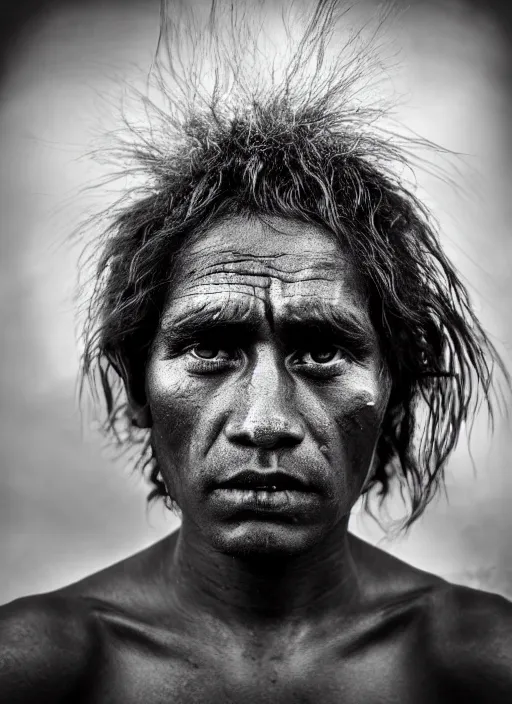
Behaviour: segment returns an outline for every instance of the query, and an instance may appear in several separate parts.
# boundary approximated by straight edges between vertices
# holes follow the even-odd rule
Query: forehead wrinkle
[[[225,290],[221,288],[211,292],[206,292],[203,290],[199,293],[192,289],[196,288],[203,289],[206,284],[199,284],[183,292],[173,293],[169,298],[167,310],[164,314],[163,319],[170,316],[182,314],[179,308],[179,302],[188,299],[196,299],[199,297],[205,297],[214,300],[221,296],[227,297],[228,302],[233,294],[246,297],[264,303],[266,299],[264,295],[260,295],[257,291],[265,287],[257,287],[253,285],[240,283],[235,285],[224,282],[218,282],[211,285],[220,286],[226,286]],[[198,309],[209,305],[215,306],[215,303],[204,302],[201,306],[197,306]],[[197,307],[191,306],[186,310],[190,310]]]
[[[326,253],[320,253],[316,250],[305,247],[301,248],[300,252],[283,252],[258,254],[252,251],[233,250],[235,249],[224,250],[217,248],[209,248],[205,247],[203,251],[191,250],[188,254],[190,259],[194,258],[203,259],[210,258],[212,253],[222,261],[229,263],[236,263],[240,261],[251,261],[258,262],[268,260],[272,261],[287,258],[293,259],[306,256],[309,259],[314,258],[321,262],[326,266],[336,266],[338,259],[344,258],[339,251],[334,251],[327,256]]]
[[[234,272],[230,274],[225,273],[216,275],[207,275],[203,278],[198,278],[193,281],[189,281],[181,285],[179,283],[174,292],[173,297],[179,298],[185,295],[200,295],[200,292],[210,287],[215,289],[222,286],[231,287],[248,287],[248,288],[265,290],[278,288],[283,291],[283,295],[290,295],[285,293],[287,285],[293,286],[296,285],[318,283],[335,283],[337,279],[320,276],[298,277],[294,278],[279,276],[280,275],[259,274],[248,272]]]
[[[200,303],[197,303],[197,294],[185,294],[181,298],[191,298],[195,301],[195,305],[187,305],[182,309],[171,308],[162,318],[161,329],[165,330],[197,318],[198,322],[202,320],[209,323],[214,323],[218,321],[227,321],[245,323],[251,323],[262,317],[262,306],[259,313],[257,308],[258,302],[264,302],[264,298],[257,295],[248,296],[246,292],[236,292],[242,293],[243,297],[234,298],[230,295],[234,293],[233,289],[228,289],[223,293],[227,293],[227,297],[221,298],[216,296],[208,297]]]
[[[191,246],[201,250],[206,248],[212,241],[218,246],[227,248],[232,242],[242,243],[242,247],[249,243],[258,245],[263,241],[268,251],[275,249],[279,252],[281,248],[279,243],[286,241],[293,247],[297,241],[310,241],[315,244],[320,244],[314,250],[318,251],[319,247],[325,251],[333,251],[338,248],[338,243],[336,238],[330,230],[321,225],[305,221],[300,218],[263,214],[252,215],[239,213],[228,215],[218,219],[205,229],[192,233]]]
[[[192,252],[189,260],[185,262],[184,270],[187,276],[194,276],[199,273],[201,277],[219,274],[231,274],[253,276],[276,276],[292,282],[299,278],[304,278],[307,271],[311,273],[305,278],[312,279],[318,278],[314,273],[321,268],[323,274],[322,278],[327,279],[339,273],[341,261],[326,257],[317,253],[305,250],[298,254],[285,253],[278,255],[254,255],[250,253],[237,253],[230,250],[228,259],[217,251],[213,256],[211,251],[199,257],[207,262],[191,265],[191,260],[197,259],[197,252]],[[290,259],[290,266],[278,266],[271,260],[285,258]],[[303,260],[303,265],[298,266],[298,259]]]
[[[185,289],[172,291],[168,299],[168,307],[161,324],[167,325],[168,319],[180,319],[194,311],[200,311],[208,307],[214,315],[217,310],[231,308],[236,319],[240,317],[235,311],[241,306],[247,306],[249,298],[249,308],[259,303],[263,304],[261,310],[268,323],[273,326],[275,318],[281,321],[292,320],[298,322],[305,317],[305,313],[317,318],[331,318],[334,311],[345,310],[347,315],[367,327],[371,325],[360,291],[347,291],[341,280],[339,290],[327,292],[306,292],[298,290],[290,290],[287,283],[277,278],[264,277],[258,285],[248,281],[213,281],[197,282],[187,285]],[[189,306],[185,304],[184,311],[179,303],[188,299],[194,300],[199,299],[198,305]],[[307,283],[306,279],[292,283]]]
[[[216,271],[212,266],[209,270],[205,270],[190,280],[191,274],[187,272],[182,272],[186,280],[176,282],[175,295],[181,295],[184,290],[191,291],[210,286],[229,285],[242,285],[267,289],[275,285],[289,284],[332,283],[338,281],[344,286],[347,282],[337,278],[334,273],[330,276],[323,272],[315,273],[313,267],[309,267],[310,275],[305,275],[305,269],[297,270],[293,272],[287,272],[267,270],[259,271],[248,269],[226,270],[220,266]],[[252,282],[255,278],[257,283]]]
[[[332,241],[325,246],[325,240],[313,238],[309,248],[307,240],[299,237],[294,249],[278,252],[271,251],[278,241],[273,241],[270,250],[265,245],[269,238],[256,237],[254,247],[257,251],[252,250],[252,243],[247,239],[241,242],[241,246],[226,246],[226,238],[231,233],[210,231],[204,240],[195,242],[183,257],[181,270],[173,285],[168,297],[168,307],[166,319],[189,314],[188,300],[196,297],[200,300],[210,296],[223,299],[214,303],[234,312],[240,304],[241,297],[252,298],[250,305],[262,304],[261,311],[269,324],[273,324],[275,314],[287,318],[287,307],[282,305],[285,300],[291,301],[300,310],[311,297],[338,302],[341,307],[351,305],[360,306],[363,293],[358,274],[350,258]],[[235,298],[234,308],[228,303]],[[321,246],[315,249],[317,240]],[[231,236],[237,238],[236,230]]]
[[[223,249],[218,247],[214,247],[210,244],[200,248],[191,248],[189,251],[189,256],[198,257],[211,257],[212,251],[219,256],[226,256],[235,260],[239,257],[247,258],[251,258],[255,260],[264,259],[277,259],[288,256],[294,256],[287,252],[282,252],[258,254],[254,252],[245,252],[241,250],[229,248]]]
[[[213,266],[202,271],[199,276],[194,277],[195,281],[200,281],[209,277],[223,277],[227,278],[242,277],[278,279],[286,283],[294,283],[316,281],[336,281],[335,271],[332,276],[328,276],[325,272],[315,275],[314,271],[314,267],[303,268],[292,271],[288,271],[266,268],[260,271],[248,268],[246,269],[227,269],[223,266]],[[191,276],[197,272],[187,272],[187,276]],[[309,270],[312,274],[304,275]],[[211,284],[215,283],[212,279]]]
[[[235,287],[246,287],[254,290],[259,289],[266,289],[271,286],[271,282],[267,280],[270,277],[262,277],[262,282],[257,284],[241,281],[217,280],[198,281],[188,284],[186,288],[182,291],[178,288],[171,298],[177,299],[194,295],[207,295],[204,289],[210,287],[218,288],[216,287],[226,286],[225,290],[216,290],[211,294],[235,292]],[[240,293],[245,292],[240,289]]]

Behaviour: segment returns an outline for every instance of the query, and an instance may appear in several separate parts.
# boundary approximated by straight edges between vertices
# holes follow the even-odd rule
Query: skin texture
[[[151,427],[154,447],[168,491],[182,509],[183,521],[180,530],[143,552],[59,592],[18,600],[0,610],[0,701],[117,703],[262,702],[505,702],[512,694],[512,620],[510,603],[500,597],[452,585],[405,564],[355,538],[346,531],[349,513],[371,475],[373,457],[390,391],[390,381],[368,313],[365,290],[349,257],[329,233],[310,225],[273,218],[238,218],[222,221],[190,241],[172,285],[146,370],[144,390],[136,370],[126,381],[137,423]],[[247,469],[266,477],[281,473],[301,483],[302,488],[273,492],[220,490],[219,485]]]
[[[155,449],[167,487],[183,511],[183,536],[230,554],[274,551],[277,555],[301,553],[331,535],[335,542],[343,542],[345,518],[357,499],[369,471],[389,393],[389,383],[366,308],[365,297],[350,261],[331,237],[319,229],[285,221],[236,218],[220,224],[190,246],[170,294],[147,369],[146,386]],[[259,515],[240,521],[238,512],[221,505],[210,485],[247,469],[288,472],[310,483],[317,491],[311,504],[290,514],[287,521]],[[342,313],[356,330],[319,330],[318,316],[323,321]],[[319,352],[332,361],[315,363]]]

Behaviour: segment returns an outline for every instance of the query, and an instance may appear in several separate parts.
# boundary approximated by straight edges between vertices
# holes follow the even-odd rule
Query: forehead
[[[186,314],[189,308],[199,305],[249,305],[254,308],[274,308],[273,312],[286,314],[287,309],[303,305],[305,301],[317,300],[337,306],[361,308],[365,306],[364,289],[349,255],[328,231],[316,225],[274,217],[232,217],[216,224],[208,230],[194,236],[181,256],[179,270],[174,279],[164,317]]]

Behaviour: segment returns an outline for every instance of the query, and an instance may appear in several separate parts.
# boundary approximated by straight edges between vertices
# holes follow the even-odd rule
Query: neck
[[[283,624],[325,617],[352,609],[360,597],[356,568],[350,550],[350,536],[347,531],[348,519],[308,551],[297,555],[284,555],[235,557],[218,552],[204,542],[200,536],[184,522],[179,534],[174,554],[173,581],[180,604],[195,613],[207,613],[224,621],[242,623],[251,627],[278,623]]]

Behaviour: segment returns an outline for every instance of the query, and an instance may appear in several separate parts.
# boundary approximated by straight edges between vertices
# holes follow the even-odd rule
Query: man
[[[126,445],[141,443],[140,464],[149,469],[153,493],[181,510],[182,527],[154,546],[80,582],[54,592],[15,601],[1,610],[0,695],[1,702],[161,703],[166,702],[504,702],[512,699],[512,607],[501,597],[453,585],[403,563],[348,533],[349,512],[361,495],[385,498],[395,483],[410,496],[408,526],[422,513],[442,478],[443,468],[480,393],[491,404],[491,369],[499,359],[471,310],[465,290],[443,252],[422,204],[394,178],[388,166],[397,151],[365,130],[364,119],[345,105],[350,82],[335,61],[326,81],[304,83],[309,59],[323,56],[336,2],[319,4],[283,79],[262,91],[256,80],[251,86],[235,71],[236,85],[227,96],[214,90],[208,103],[196,100],[165,116],[166,142],[158,149],[153,135],[136,154],[152,177],[146,195],[120,211],[103,245],[87,331],[84,372],[100,375],[108,410],[107,426]]]

